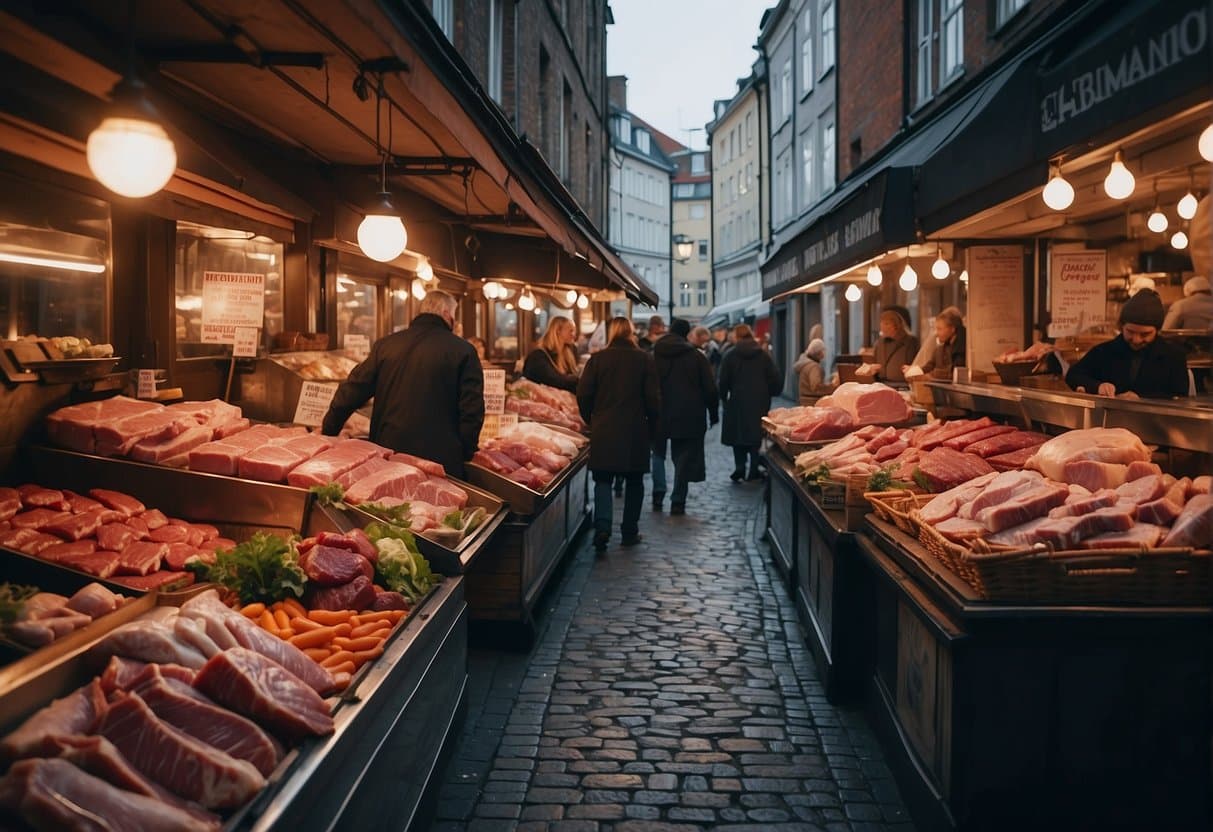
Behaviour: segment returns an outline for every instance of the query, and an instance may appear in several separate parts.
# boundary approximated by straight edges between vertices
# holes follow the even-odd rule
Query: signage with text
[[[518,424],[519,418],[517,413],[498,413],[496,414],[486,414],[480,437],[481,442],[496,438],[503,431]]]
[[[157,394],[156,383],[156,371],[142,369],[138,371],[137,382],[137,398],[142,399],[155,399]]]
[[[260,274],[211,271],[204,271],[202,286],[202,324],[201,341],[205,343],[234,344],[237,327],[261,327],[264,319],[264,294],[265,276]]]
[[[483,371],[484,377],[484,397],[486,414],[502,414],[505,410],[505,384],[506,372],[502,369],[486,369]]]
[[[967,267],[969,271],[967,329],[968,367],[992,372],[994,358],[1003,353],[1024,349],[1024,252],[1020,245],[998,245],[994,246],[975,246],[968,249]]]
[[[241,326],[235,328],[233,346],[233,358],[257,357],[260,331],[257,327],[245,327]]]
[[[305,381],[302,385],[293,423],[313,427],[320,427],[338,387],[338,383],[332,383]]]
[[[1105,322],[1107,304],[1106,253],[1103,249],[1077,252],[1055,252],[1051,254],[1049,277],[1050,301],[1050,322],[1047,333],[1051,337],[1073,336]]]
[[[344,338],[345,349],[358,361],[364,361],[369,355],[371,344],[370,338],[366,335],[360,334],[346,334]]]

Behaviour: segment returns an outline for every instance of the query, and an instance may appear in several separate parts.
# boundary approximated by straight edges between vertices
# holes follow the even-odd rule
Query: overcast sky
[[[628,109],[682,143],[698,148],[704,146],[703,126],[712,119],[712,101],[733,97],[737,79],[748,75],[757,53],[752,49],[763,10],[774,5],[775,0],[609,0],[616,23],[607,29],[609,75],[628,75]],[[700,128],[696,133],[688,134],[686,128]]]

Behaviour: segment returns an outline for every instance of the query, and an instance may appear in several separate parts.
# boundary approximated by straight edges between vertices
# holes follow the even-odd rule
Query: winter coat
[[[807,405],[819,395],[817,391],[824,385],[824,371],[821,362],[802,354],[793,365],[793,371],[798,374],[798,396],[800,405]]]
[[[661,401],[653,357],[625,338],[616,338],[604,349],[591,356],[579,380],[577,397],[580,413],[589,427],[591,436],[589,465],[592,472],[643,473],[650,469],[650,443],[655,434]]]
[[[937,342],[931,359],[922,368],[924,373],[941,372],[951,375],[952,368],[966,366],[966,329],[958,328],[952,339],[947,344],[941,344]]]
[[[738,341],[724,356],[720,369],[719,390],[724,406],[722,433],[722,443],[729,446],[757,448],[762,440],[761,418],[770,411],[771,399],[782,391],[782,377],[768,352],[751,337]]]
[[[1174,302],[1168,311],[1163,324],[1163,329],[1194,329],[1205,330],[1213,328],[1213,295],[1208,292],[1198,292]]]
[[[534,382],[575,393],[577,388],[578,378],[577,374],[567,374],[562,372],[557,368],[555,358],[542,347],[537,347],[528,354],[523,367],[523,376]]]
[[[881,366],[875,375],[878,380],[884,382],[906,382],[901,367],[912,363],[919,349],[919,341],[916,336],[907,333],[898,339],[881,337],[877,339],[874,350],[875,358],[873,362]]]
[[[658,439],[690,439],[703,437],[706,431],[706,421],[716,422],[718,418],[718,391],[709,363],[700,350],[680,335],[668,334],[657,341],[654,347],[654,357],[662,404],[657,431]]]
[[[421,313],[407,329],[376,340],[367,359],[357,366],[339,387],[322,424],[324,435],[337,435],[352,412],[374,397],[370,431],[371,442],[441,463],[451,476],[463,478],[464,463],[476,451],[484,419],[483,372],[474,346],[454,334],[440,316]]]
[[[1136,354],[1141,360],[1137,373],[1133,374],[1132,364],[1135,353],[1123,337],[1118,336],[1112,340],[1096,345],[1071,367],[1066,376],[1066,383],[1075,390],[1081,386],[1089,394],[1096,395],[1100,383],[1112,383],[1118,394],[1130,391],[1147,398],[1163,398],[1188,395],[1189,385],[1186,357],[1180,348],[1157,338]]]

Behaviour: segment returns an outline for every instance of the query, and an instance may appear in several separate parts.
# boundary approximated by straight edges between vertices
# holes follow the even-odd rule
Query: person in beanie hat
[[[1076,391],[1107,396],[1165,398],[1189,395],[1189,381],[1184,353],[1177,347],[1157,338],[1164,319],[1163,303],[1157,293],[1149,289],[1142,289],[1125,303],[1120,314],[1121,334],[1117,337],[1094,347],[1070,369],[1066,376],[1066,383]]]

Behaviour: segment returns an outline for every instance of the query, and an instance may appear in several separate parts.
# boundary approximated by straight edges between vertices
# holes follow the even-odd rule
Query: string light
[[[1158,205],[1156,204],[1153,211],[1149,216],[1147,220],[1147,226],[1150,231],[1157,233],[1163,233],[1167,228],[1169,223],[1166,215],[1162,213]]]
[[[877,287],[881,285],[883,280],[883,274],[880,268],[875,263],[869,266],[867,273],[867,282],[872,286]]]
[[[1172,247],[1178,250],[1182,250],[1188,247],[1189,241],[1187,234],[1181,229],[1173,234],[1170,241]]]
[[[937,245],[937,259],[932,263],[931,270],[932,277],[939,281],[947,278],[951,271],[950,265],[942,256],[941,248]]]
[[[1072,206],[1075,193],[1071,184],[1062,176],[1059,163],[1054,163],[1051,167],[1050,179],[1042,191],[1042,199],[1051,210],[1062,211]]]
[[[907,260],[905,268],[899,278],[899,286],[902,290],[907,292],[914,291],[918,285],[918,275]]]
[[[1195,216],[1198,206],[1198,201],[1193,192],[1189,190],[1184,197],[1181,198],[1177,204],[1176,209],[1178,216],[1186,220],[1190,220]]]
[[[1128,198],[1133,192],[1135,188],[1135,179],[1133,175],[1124,164],[1122,151],[1117,150],[1109,171],[1104,181],[1104,188],[1107,195],[1114,199],[1122,200]]]
[[[862,297],[862,291],[857,284],[852,283],[848,285],[845,291],[844,296],[848,302],[858,302]]]

